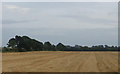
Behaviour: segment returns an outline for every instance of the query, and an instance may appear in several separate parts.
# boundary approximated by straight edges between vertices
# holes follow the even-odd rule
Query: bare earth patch
[[[63,51],[39,51],[35,52],[24,52],[4,53],[2,55],[2,71],[5,72],[118,72],[118,52],[80,52],[82,51],[75,52],[69,51],[71,52]]]

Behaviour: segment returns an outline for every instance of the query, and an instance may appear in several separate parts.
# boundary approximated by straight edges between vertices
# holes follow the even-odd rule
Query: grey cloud
[[[107,19],[95,18],[90,18],[89,16],[81,15],[72,15],[66,14],[68,15],[59,15],[59,17],[67,18],[71,18],[77,20],[77,21],[81,21],[94,24],[102,23],[103,25],[103,23],[107,25],[107,24],[111,25],[108,23],[116,23],[118,21],[116,20],[111,20]],[[117,18],[117,17],[116,16],[116,18]]]
[[[10,20],[2,20],[2,24],[11,24],[22,23],[26,23],[35,21],[37,20],[14,20],[8,19]]]
[[[65,44],[69,44],[73,45],[76,44],[85,45],[104,44],[117,45],[118,38],[117,33],[117,21],[116,17],[117,11],[117,4],[115,3],[81,3],[83,2],[77,3],[44,3],[40,2],[36,3],[29,3],[25,2],[27,3],[9,3],[10,5],[16,5],[23,8],[27,6],[27,8],[30,8],[31,10],[29,13],[25,15],[17,14],[15,10],[14,11],[4,10],[3,17],[3,24],[9,24],[7,25],[3,25],[3,45],[5,45],[12,36],[13,38],[16,34],[19,35],[27,35],[41,41],[49,41],[55,44],[59,42],[61,42]],[[4,3],[4,4],[8,4],[8,3]]]

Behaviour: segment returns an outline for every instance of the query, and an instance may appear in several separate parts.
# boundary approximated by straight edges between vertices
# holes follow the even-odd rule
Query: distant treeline
[[[23,37],[19,36],[15,36],[15,38],[11,38],[7,44],[7,47],[3,47],[2,51],[5,52],[19,52],[34,51],[118,51],[118,47],[116,46],[101,45],[89,47],[87,46],[78,46],[80,45],[70,46],[64,45],[61,43],[56,44],[58,45],[54,45],[49,42],[47,42],[43,43],[38,41],[34,39],[32,39],[27,36],[21,36]]]

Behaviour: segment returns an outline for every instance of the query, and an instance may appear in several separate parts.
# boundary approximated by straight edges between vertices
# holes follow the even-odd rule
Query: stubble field
[[[39,51],[35,52],[21,52],[7,53],[3,53],[2,56],[2,71],[5,72],[118,72],[118,52],[83,52],[77,51],[79,52],[75,52],[69,51],[71,52],[63,51]]]

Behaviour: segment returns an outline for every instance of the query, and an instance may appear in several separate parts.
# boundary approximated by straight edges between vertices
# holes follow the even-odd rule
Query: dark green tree
[[[61,43],[58,43],[56,47],[56,50],[60,51],[58,50],[63,51],[67,48]]]
[[[13,38],[11,38],[8,43],[8,45],[7,43],[8,47],[15,48],[17,44],[15,39]]]
[[[38,41],[34,39],[33,38],[30,42],[30,46],[31,44],[30,49],[37,51],[43,50],[43,43]]]
[[[50,42],[45,42],[44,45],[44,50],[48,50],[51,51],[53,47],[52,46]]]
[[[16,34],[15,38],[10,39],[8,43],[8,47],[16,48],[15,47],[19,50],[18,51],[22,52],[23,51],[38,51],[43,49],[43,43],[38,41],[34,39],[32,39],[27,36],[22,36],[24,37],[18,36]]]

